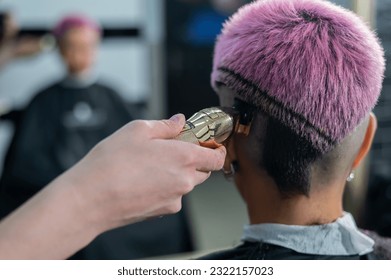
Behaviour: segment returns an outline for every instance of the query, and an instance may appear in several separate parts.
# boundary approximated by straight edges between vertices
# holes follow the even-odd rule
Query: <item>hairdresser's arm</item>
[[[13,60],[15,59],[27,57],[35,55],[41,52],[42,50],[41,42],[41,38],[38,38],[26,36],[14,41],[6,42],[0,45],[0,69],[5,66]]]
[[[221,169],[225,156],[224,148],[213,150],[171,139],[179,133],[184,124],[184,116],[178,115],[174,119],[163,121],[137,121],[129,124],[99,144],[83,159],[71,169],[59,177],[38,194],[0,223],[0,259],[59,259],[66,258],[88,244],[99,234],[110,229],[139,221],[152,216],[174,213],[180,210],[182,196],[209,177],[211,170]]]

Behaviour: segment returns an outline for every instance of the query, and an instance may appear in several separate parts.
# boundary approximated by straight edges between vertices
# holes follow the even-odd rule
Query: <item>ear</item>
[[[227,139],[223,144],[226,148],[227,152],[223,168],[224,173],[229,175],[232,170],[231,169],[231,163],[237,159],[234,142],[235,142],[234,138],[235,138],[233,134],[232,136]]]
[[[368,153],[371,147],[375,133],[377,129],[377,119],[375,115],[371,112],[370,114],[369,121],[364,140],[363,141],[359,151],[353,163],[352,169],[353,167],[353,169],[357,168],[362,161]]]

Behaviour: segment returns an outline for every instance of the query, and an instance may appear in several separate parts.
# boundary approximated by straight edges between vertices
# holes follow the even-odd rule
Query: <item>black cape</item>
[[[372,252],[364,255],[320,255],[300,253],[288,248],[260,241],[261,242],[253,242],[245,241],[240,245],[231,249],[214,252],[198,258],[202,260],[391,260],[391,238],[384,237],[379,235],[375,232],[366,230],[362,230],[363,233],[374,240],[375,244]]]

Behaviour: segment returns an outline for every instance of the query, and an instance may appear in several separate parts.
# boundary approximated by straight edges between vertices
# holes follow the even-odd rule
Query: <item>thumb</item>
[[[152,138],[169,139],[171,139],[175,137],[180,133],[183,128],[185,124],[185,116],[182,114],[176,114],[169,119],[167,120],[155,121],[153,127],[153,129]]]

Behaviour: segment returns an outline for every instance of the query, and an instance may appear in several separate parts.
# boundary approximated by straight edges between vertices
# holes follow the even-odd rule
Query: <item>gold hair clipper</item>
[[[188,119],[182,131],[176,138],[176,139],[200,145],[205,147],[214,148],[221,146],[224,141],[228,139],[233,132],[242,133],[248,136],[251,121],[247,122],[240,121],[243,119],[241,112],[237,108],[219,107],[214,107],[210,108],[204,109],[194,114],[192,117]],[[247,114],[244,115],[246,118]]]

